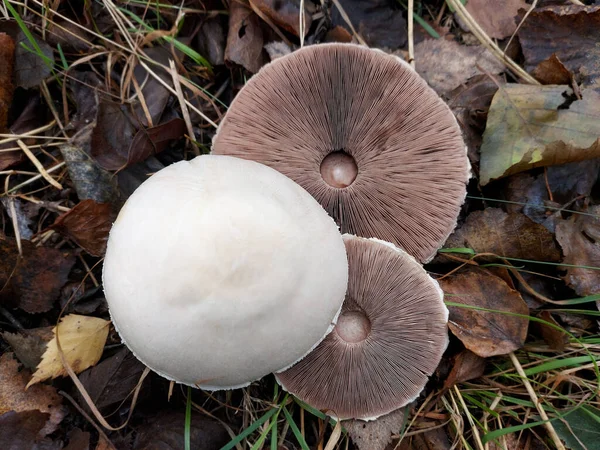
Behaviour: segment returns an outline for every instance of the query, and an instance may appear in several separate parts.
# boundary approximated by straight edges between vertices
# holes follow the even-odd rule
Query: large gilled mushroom
[[[438,96],[410,66],[400,59],[380,51],[350,44],[322,44],[302,48],[267,65],[246,84],[233,101],[213,141],[213,153],[231,155],[260,162],[276,169],[300,184],[320,202],[341,227],[341,231],[368,237],[374,236],[396,244],[422,262],[430,260],[452,231],[465,196],[470,167],[459,127],[451,111]]]
[[[200,156],[191,161],[178,162],[158,172],[142,184],[125,203],[110,233],[103,271],[104,288],[112,319],[124,342],[142,362],[164,377],[185,384],[211,390],[241,387],[269,373],[287,368],[314,348],[333,327],[345,296],[347,285],[348,267],[344,244],[336,224],[310,195],[293,181],[271,168],[254,162],[226,156]]]
[[[448,311],[443,302],[443,293],[438,285],[412,257],[392,244],[380,240],[344,235],[349,264],[349,286],[341,314],[334,329],[310,354],[286,371],[276,374],[277,380],[285,389],[310,405],[340,419],[351,418],[369,420],[388,413],[415,400],[438,365],[448,343],[447,321]]]

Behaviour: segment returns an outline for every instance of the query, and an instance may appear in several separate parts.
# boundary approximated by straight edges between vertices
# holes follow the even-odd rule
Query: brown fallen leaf
[[[532,322],[533,328],[538,331],[539,334],[550,348],[557,351],[562,352],[565,348],[568,341],[568,335],[563,331],[544,323],[538,322]],[[544,310],[539,313],[539,318],[556,326],[560,326],[560,324],[555,320],[550,311]]]
[[[20,412],[10,411],[0,415],[0,447],[4,450],[23,450],[27,449],[38,450],[60,450],[62,447],[62,442],[58,441],[53,441],[45,436],[49,433],[44,429],[48,419],[48,414],[35,410],[29,410]]]
[[[351,420],[344,421],[342,424],[347,431],[354,445],[360,450],[384,450],[392,439],[392,435],[400,433],[404,423],[405,416],[404,412],[405,408],[402,408],[380,417],[373,421]]]
[[[219,65],[223,65],[225,61],[226,32],[227,22],[222,15],[218,15],[215,17],[209,17],[204,21],[196,39],[198,50],[213,66]]]
[[[498,85],[486,75],[476,75],[460,86],[446,94],[448,106],[450,107],[455,115],[463,133],[463,137],[467,146],[469,159],[475,173],[478,173],[479,159],[479,151],[482,141],[482,134],[485,129],[489,109],[492,99],[498,88]]]
[[[46,349],[47,343],[51,340],[53,335],[51,326],[31,329],[21,330],[15,333],[11,333],[7,332],[1,333],[2,338],[8,342],[20,362],[28,369],[35,369],[41,360],[42,356]]]
[[[543,84],[548,85],[568,85],[572,87],[576,84],[573,72],[566,68],[566,67],[558,57],[553,53],[549,58],[540,62],[535,68],[532,73],[535,78]]]
[[[345,0],[340,2],[354,29],[370,47],[385,48],[392,50],[396,50],[404,46],[407,41],[407,29],[406,20],[401,9],[393,9],[388,1],[382,0]],[[345,28],[351,33],[351,29],[335,4],[331,12],[331,18],[333,26],[341,26]]]
[[[518,291],[512,289],[501,279],[480,268],[470,268],[455,275],[438,280],[446,296],[446,301],[481,308],[506,312],[508,314],[471,309],[467,307],[449,306],[449,327],[452,332],[467,348],[477,355],[485,358],[491,356],[507,354],[520,348],[524,343],[527,333],[529,320],[525,317],[518,317],[512,314],[528,316],[529,312],[528,308]]]
[[[66,213],[57,218],[51,228],[72,239],[81,247],[90,254],[98,257],[103,256],[106,249],[106,244],[111,227],[116,216],[113,212],[112,207],[109,203],[98,203],[92,200],[83,200],[72,209]]]
[[[401,442],[399,447],[394,447],[394,450],[451,450],[456,447],[451,445],[451,440],[448,436],[445,430],[445,427],[436,426],[431,429],[406,438]]]
[[[55,336],[49,343],[40,363],[28,384],[27,388],[35,384],[48,379],[68,375],[63,365],[61,355],[59,354],[56,336],[58,328],[58,335],[63,353],[66,360],[75,373],[79,373],[95,364],[100,360],[108,334],[110,322],[99,318],[70,314],[62,319],[59,325],[53,329]]]
[[[85,432],[78,428],[75,428],[68,433],[68,437],[69,441],[67,446],[62,449],[65,450],[89,450],[90,446],[90,438],[91,436],[89,432]]]
[[[300,13],[300,2],[293,0],[250,0],[251,4],[265,15],[272,21],[286,31],[298,36],[300,35],[300,25],[299,21]],[[305,30],[305,35],[307,34],[312,23],[312,16],[307,13],[305,8],[304,12]]]
[[[582,77],[585,86],[594,84],[598,85],[600,74],[600,48],[598,44],[598,31],[600,27],[600,6],[588,6],[567,5],[563,6],[550,6],[534,9],[517,32],[524,53],[527,70],[531,70],[554,53],[562,61],[567,68]]]
[[[480,184],[484,185],[493,180],[537,167],[562,164],[600,157],[600,93],[590,89],[582,91],[583,99],[577,100],[568,86],[539,86],[515,84],[506,84],[498,90],[492,101],[481,148],[480,169]]]
[[[14,41],[10,36],[4,33],[0,33],[0,133],[4,133],[6,129],[8,120],[8,112],[12,102],[13,94],[13,84],[12,80],[13,76],[13,70],[15,47]]]
[[[164,411],[146,424],[138,427],[136,439],[132,450],[178,450],[184,447],[184,431],[185,417],[184,413]],[[190,436],[191,448],[206,450],[218,450],[229,441],[230,437],[222,425],[199,414],[192,413],[191,419]]]
[[[12,411],[21,412],[33,410],[48,414],[42,426],[48,434],[55,431],[58,426],[65,416],[66,411],[62,404],[62,398],[57,393],[55,388],[51,386],[43,385],[34,386],[26,391],[26,386],[31,374],[29,370],[19,370],[19,364],[13,357],[12,353],[4,353],[0,358],[0,415]]]
[[[19,257],[16,243],[13,239],[0,240],[0,302],[19,308],[29,313],[42,313],[50,310],[57,299],[63,285],[67,282],[69,273],[75,262],[75,257],[68,252],[46,247],[36,247],[29,241],[22,240],[23,258]]]
[[[229,29],[225,51],[225,61],[231,63],[237,64],[243,67],[250,72],[255,73],[261,68],[264,63],[265,59],[263,52],[263,34],[260,25],[260,21],[258,17],[249,6],[239,1],[230,1],[229,18]]]
[[[472,212],[467,218],[462,226],[451,235],[445,244],[445,248],[468,247],[479,253],[493,253],[500,256],[516,258],[551,262],[560,260],[561,255],[551,233],[541,225],[535,223],[530,219],[522,214],[508,214],[498,208],[486,208],[485,210]]]
[[[85,388],[96,406],[100,410],[121,402],[129,396],[136,386],[145,367],[126,347],[122,350],[93,367],[81,373],[79,378]],[[140,392],[140,399],[145,394],[143,388]]]
[[[472,379],[478,378],[484,374],[485,366],[485,359],[468,350],[464,350],[454,357],[452,368],[444,383],[443,389],[448,389],[456,384],[468,381]]]
[[[466,8],[477,23],[490,37],[498,39],[503,39],[512,35],[517,30],[517,16],[520,8],[529,8],[525,0],[499,0],[491,2],[486,0],[469,0],[466,4]],[[461,23],[461,27],[469,31],[470,30]]]
[[[496,74],[504,72],[504,66],[500,63],[482,46],[470,46],[462,45],[456,42],[443,39],[427,39],[414,46],[416,71],[429,83],[429,85],[441,95],[457,88],[471,77],[485,73]]]
[[[15,60],[14,72],[15,80],[15,85],[26,89],[38,86],[43,80],[51,74],[51,68],[54,64],[53,49],[42,39],[38,35],[31,33],[41,51],[44,56],[43,58],[39,55],[37,51],[32,51],[32,45],[24,32],[20,29],[16,39]]]
[[[12,134],[21,135],[39,127],[44,119],[44,109],[41,104],[40,100],[40,96],[36,94],[29,97],[25,107],[21,112],[18,118],[10,126],[10,131]],[[0,171],[22,162],[27,158],[23,152],[14,141],[0,144]],[[22,138],[25,145],[33,144],[35,139]]]
[[[564,255],[563,263],[573,265],[600,268],[600,206],[593,206],[584,214],[575,214],[568,220],[558,221],[556,228],[556,238],[562,248]],[[600,270],[582,267],[565,267],[566,271],[565,279],[568,285],[572,287],[578,295],[583,296],[591,295],[600,293]]]

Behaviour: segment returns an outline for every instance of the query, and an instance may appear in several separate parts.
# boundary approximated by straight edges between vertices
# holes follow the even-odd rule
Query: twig
[[[13,197],[8,199],[9,206],[12,223],[18,250],[19,256],[22,257],[23,253],[21,239],[20,232],[16,210]]]
[[[544,425],[548,432],[554,444],[558,450],[566,450],[548,417],[538,398],[525,373],[522,366],[513,352],[510,352],[509,356],[523,383],[531,399],[542,419],[545,422]]]

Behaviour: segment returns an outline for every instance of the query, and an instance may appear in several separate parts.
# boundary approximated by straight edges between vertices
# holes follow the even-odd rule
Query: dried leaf
[[[479,162],[479,151],[482,141],[482,134],[485,129],[489,109],[492,99],[498,88],[498,85],[486,75],[476,75],[465,83],[453,90],[447,94],[448,101],[448,105],[452,110],[455,115],[460,126],[468,149],[468,155],[471,163],[477,174]]]
[[[13,93],[13,85],[12,81],[15,50],[15,45],[13,39],[8,35],[4,33],[0,33],[0,133],[4,133],[6,129],[8,120],[8,112],[12,103]]]
[[[504,0],[491,2],[486,0],[469,0],[466,5],[467,10],[479,25],[490,37],[498,39],[503,39],[512,35],[517,29],[517,17],[519,9],[530,7],[524,0]]]
[[[589,209],[588,215],[575,214],[568,220],[559,221],[556,227],[556,238],[562,248],[564,255],[563,263],[572,265],[585,266],[581,267],[565,267],[566,271],[565,280],[575,291],[580,297],[600,293],[600,270],[589,269],[585,267],[591,267],[600,268],[600,206],[594,206]]]
[[[445,245],[446,248],[463,247],[471,248],[479,253],[493,253],[500,256],[551,262],[560,260],[561,256],[551,233],[541,225],[535,223],[527,217],[521,214],[508,214],[498,208],[487,208],[482,211],[475,211],[468,216],[464,224],[450,236]]]
[[[538,322],[532,322],[534,329],[538,330],[543,339],[550,348],[560,352],[564,351],[566,343],[568,342],[568,336],[565,332],[544,323]],[[558,322],[555,320],[550,311],[545,310],[539,314],[539,318],[556,326],[559,326]]]
[[[28,99],[25,107],[18,117],[10,127],[11,134],[24,134],[40,126],[43,118],[41,103],[38,95],[33,95]],[[22,150],[17,146],[15,142],[0,144],[0,171],[11,167],[25,160],[26,158]],[[33,139],[22,138],[25,144],[33,143]],[[7,149],[16,149],[9,151]]]
[[[250,72],[255,73],[260,69],[264,62],[263,47],[264,41],[259,18],[248,5],[235,1],[230,2],[229,21],[229,29],[225,51],[225,61],[229,63],[234,63],[240,65]]]
[[[19,370],[19,363],[13,358],[11,353],[4,353],[0,358],[0,415],[10,411],[22,412],[33,410],[38,410],[43,413],[48,413],[44,422],[43,427],[47,433],[53,432],[65,416],[66,411],[61,404],[62,398],[57,393],[55,388],[51,386],[43,385],[34,386],[26,391],[26,385],[30,377],[30,372],[27,370]]]
[[[106,203],[98,203],[92,200],[84,200],[78,204],[68,212],[58,217],[51,228],[72,239],[81,247],[91,255],[100,257],[104,254],[109,233],[115,218],[110,204]]]
[[[143,161],[152,155],[156,154],[165,150],[172,141],[181,139],[186,131],[185,121],[179,118],[175,118],[154,127],[140,130],[135,135],[130,145],[126,160],[122,162],[127,166]]]
[[[484,374],[485,366],[485,359],[468,350],[463,350],[462,352],[455,356],[452,368],[444,383],[444,389],[448,389],[456,384],[465,382],[473,379],[478,378]],[[449,297],[452,302],[453,298]]]
[[[343,425],[346,429],[355,446],[360,450],[384,450],[392,439],[392,435],[400,433],[403,427],[405,415],[404,408],[392,412],[373,421],[352,420],[344,421]]]
[[[535,78],[543,84],[550,85],[566,85],[573,86],[575,82],[574,75],[569,69],[567,69],[554,52],[548,59],[541,61],[533,71],[532,74]]]
[[[56,335],[58,329],[60,344],[66,360],[75,373],[79,373],[97,363],[101,357],[108,334],[110,322],[99,318],[70,314],[62,319],[59,325],[53,329],[55,336],[49,343],[46,351],[43,356],[42,360],[27,387],[48,379],[67,375],[58,350]]]
[[[407,41],[407,29],[406,20],[401,9],[393,9],[387,1],[383,0],[344,0],[341,4],[355,30],[365,41],[370,46],[378,48],[386,48],[392,50],[396,50],[404,46]],[[333,5],[331,17],[334,26],[342,26],[351,32],[350,28],[344,19],[337,7]]]
[[[202,27],[197,37],[197,44],[199,53],[206,57],[207,60],[213,65],[223,65],[225,61],[226,30],[226,22],[224,23],[222,16],[218,14],[218,16],[210,18],[203,22]]]
[[[497,61],[485,47],[460,45],[455,41],[450,41],[443,39],[426,39],[415,46],[415,52],[416,70],[429,84],[435,90],[441,95],[459,87],[472,77],[486,73],[497,74],[504,71],[504,66]]]
[[[471,268],[453,276],[445,278],[439,280],[448,301],[478,308],[507,312],[508,314],[484,311],[463,307],[449,306],[449,327],[453,334],[461,340],[465,347],[477,355],[485,358],[491,356],[507,354],[520,348],[524,343],[526,337],[529,322],[527,318],[515,316],[511,314],[528,315],[529,311],[527,306],[519,293],[511,288],[501,279],[480,268]]]
[[[38,450],[60,450],[63,444],[60,441],[54,442],[49,439],[44,437],[49,433],[43,430],[48,420],[48,414],[35,410],[18,412],[10,411],[0,416],[0,447],[4,450],[23,450],[27,449]]]
[[[298,36],[300,35],[299,25],[300,9],[300,0],[250,0],[253,6],[259,10],[275,23],[286,31]],[[312,23],[312,16],[307,13],[305,8],[304,12],[305,28],[305,35],[307,34]]]
[[[600,157],[600,92],[589,90],[582,92],[583,100],[575,100],[570,89],[565,86],[539,86],[515,84],[507,84],[498,90],[491,105],[481,148],[480,175],[480,182],[482,186],[493,180],[537,167],[561,164]]]
[[[51,67],[54,63],[53,52],[52,48],[37,35],[33,35],[43,55],[47,62],[41,57],[23,32],[19,31],[17,38],[17,43],[15,53],[15,65],[14,69],[15,85],[26,89],[38,86],[43,80],[51,74]]]
[[[580,75],[583,79],[584,85],[598,85],[600,74],[600,48],[598,44],[598,31],[600,27],[600,6],[586,6],[568,5],[566,6],[550,6],[542,8],[536,8],[527,18],[518,32],[519,40],[522,47],[526,62],[526,69],[531,70],[554,54],[561,60],[568,69]]]
[[[28,241],[22,240],[23,252],[23,258],[19,258],[16,242],[12,240],[0,240],[0,303],[4,302],[14,307],[18,307],[29,313],[39,313],[49,311],[58,297],[61,289],[68,279],[69,273],[75,262],[75,257],[68,252],[46,247],[36,247]]]
[[[10,345],[20,362],[29,369],[35,369],[41,360],[42,356],[46,349],[48,342],[53,338],[52,327],[42,327],[33,329],[21,330],[16,333],[11,333],[7,332],[1,333],[3,339],[5,339]]]
[[[104,360],[99,364],[87,370],[80,374],[79,378],[98,409],[102,409],[123,401],[129,396],[139,381],[140,377],[145,367],[126,347],[114,355]],[[141,394],[145,393],[142,389]]]
[[[68,435],[69,441],[67,446],[62,450],[89,450],[90,446],[90,432],[85,432],[78,428],[74,428]]]
[[[137,434],[133,450],[178,450],[184,447],[184,431],[185,417],[183,413],[172,412],[159,415],[148,423],[137,428]],[[215,421],[211,420],[200,414],[193,413],[191,419],[190,436],[191,448],[206,450],[218,450],[229,441],[230,437],[222,425]]]

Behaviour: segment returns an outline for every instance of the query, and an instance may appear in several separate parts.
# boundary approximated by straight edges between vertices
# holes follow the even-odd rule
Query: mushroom
[[[465,197],[470,168],[460,129],[450,109],[414,70],[400,58],[357,45],[336,43],[307,46],[267,65],[246,84],[233,101],[213,140],[213,153],[231,155],[260,162],[276,169],[300,184],[320,202],[341,227],[341,231],[362,236],[374,236],[395,243],[423,263],[429,261],[455,227],[458,214]]]
[[[357,419],[370,420],[386,414],[415,400],[438,365],[448,344],[447,322],[449,313],[443,302],[443,291],[415,259],[389,242],[344,235],[349,265],[349,285],[342,311],[334,330],[307,356],[289,369],[277,374],[276,378],[283,388],[310,405],[338,419]]]
[[[316,346],[333,327],[345,296],[348,270],[344,243],[338,227],[321,206],[301,187],[280,173],[259,163],[226,156],[207,155],[176,163],[160,171],[144,182],[125,203],[110,233],[103,269],[104,289],[113,322],[124,342],[139,360],[163,377],[185,384],[212,390],[242,387],[267,374],[289,367]]]

